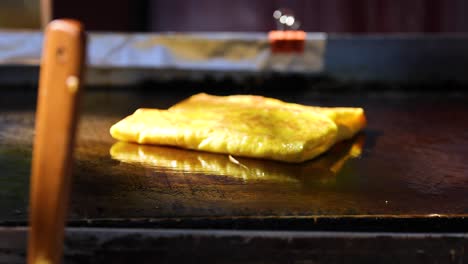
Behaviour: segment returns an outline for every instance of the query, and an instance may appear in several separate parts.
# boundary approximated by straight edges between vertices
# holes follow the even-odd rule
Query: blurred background
[[[27,29],[40,27],[40,0],[0,0],[0,27],[3,28],[27,28]]]
[[[455,33],[468,32],[468,17],[465,13],[468,9],[468,1],[464,0],[337,0],[244,0],[228,1],[206,0],[141,0],[137,1],[127,0],[55,0],[50,6],[53,18],[64,17],[76,18],[84,22],[88,30],[103,31],[131,31],[148,32],[181,31],[266,31],[276,28],[271,15],[276,8],[283,7],[290,8],[301,22],[303,30],[311,32],[344,33]],[[0,0],[0,28],[40,28],[40,0]]]

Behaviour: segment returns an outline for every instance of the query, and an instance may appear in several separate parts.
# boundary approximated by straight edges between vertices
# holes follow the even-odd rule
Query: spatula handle
[[[41,65],[37,104],[35,134],[32,164],[30,196],[30,225],[28,247],[28,264],[60,263],[62,256],[64,229],[70,191],[71,169],[81,89],[83,67],[85,58],[85,38],[83,27],[78,21],[64,19],[51,21],[46,29]]]

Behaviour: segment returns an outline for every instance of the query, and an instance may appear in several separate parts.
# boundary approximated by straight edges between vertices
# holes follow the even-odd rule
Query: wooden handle
[[[85,55],[85,38],[83,28],[79,22],[72,20],[55,20],[47,25],[41,64],[37,106],[35,134],[32,165],[30,197],[30,226],[28,246],[28,264],[61,263],[65,220],[69,199],[72,158],[77,120],[82,78],[82,71]]]

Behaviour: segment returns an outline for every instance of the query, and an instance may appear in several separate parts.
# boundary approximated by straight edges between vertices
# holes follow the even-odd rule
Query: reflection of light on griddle
[[[147,169],[151,169],[160,171],[196,173],[218,176],[234,177],[249,181],[295,182],[299,183],[310,180],[322,182],[327,182],[334,181],[335,175],[339,173],[347,160],[360,156],[364,141],[364,137],[360,136],[350,141],[340,143],[336,145],[327,152],[316,159],[300,164],[292,164],[266,160],[236,157],[226,155],[194,151],[168,147],[141,145],[122,142],[117,142],[111,147],[110,152],[112,158],[126,163],[137,164]]]
[[[361,155],[364,142],[364,137],[360,137],[356,139],[356,141],[350,146],[349,150],[346,155],[345,154],[342,158],[338,160],[330,167],[330,171],[331,171],[336,174],[339,173],[339,172],[346,162],[348,160],[352,158],[356,158],[360,156]]]

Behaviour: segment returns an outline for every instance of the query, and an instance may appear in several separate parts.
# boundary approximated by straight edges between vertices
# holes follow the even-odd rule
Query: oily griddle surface
[[[207,219],[232,222],[236,219],[260,219],[265,223],[272,219],[307,219],[316,217],[384,219],[388,218],[429,218],[440,215],[462,219],[468,214],[468,121],[466,96],[395,95],[323,96],[300,94],[275,96],[292,102],[328,106],[364,106],[368,120],[368,126],[365,131],[352,140],[339,144],[327,153],[312,161],[296,165],[269,161],[242,159],[237,160],[257,173],[253,177],[239,176],[236,166],[227,156],[169,149],[177,153],[175,162],[189,162],[198,159],[209,165],[203,169],[192,170],[190,166],[164,166],[130,160],[112,159],[108,151],[115,142],[108,134],[109,126],[140,107],[154,107],[165,108],[184,98],[187,94],[162,95],[157,93],[104,92],[89,91],[84,99],[82,119],[80,123],[78,144],[76,149],[70,212],[70,221],[78,225],[98,223],[106,225],[114,221],[130,223],[168,221],[180,222],[186,219]],[[34,120],[34,94],[26,92],[8,93],[8,98],[2,95],[0,111],[0,223],[25,223],[27,216],[30,165]],[[347,158],[350,148],[363,143],[360,158]],[[164,147],[155,147],[158,153],[164,153]]]

